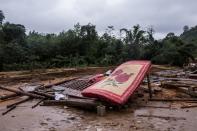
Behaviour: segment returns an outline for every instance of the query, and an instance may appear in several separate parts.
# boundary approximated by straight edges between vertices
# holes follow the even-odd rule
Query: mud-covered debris
[[[186,118],[182,117],[178,117],[164,116],[150,115],[136,115],[139,117],[143,117],[154,118],[158,118],[166,120],[175,120],[173,121],[180,120],[186,120]]]

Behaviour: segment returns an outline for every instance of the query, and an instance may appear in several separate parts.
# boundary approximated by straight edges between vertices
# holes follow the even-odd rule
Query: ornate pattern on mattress
[[[127,100],[139,86],[146,74],[149,70],[151,66],[151,65],[150,61],[129,61],[127,62],[122,64],[114,70],[110,76],[91,86],[82,91],[82,95],[88,97],[96,97],[104,99],[107,101],[110,101],[114,103],[115,104],[124,104]]]

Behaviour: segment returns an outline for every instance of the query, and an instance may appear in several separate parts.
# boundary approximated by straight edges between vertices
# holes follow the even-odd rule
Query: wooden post
[[[149,94],[150,100],[152,97],[152,91],[151,87],[150,78],[149,74],[147,74],[147,80],[149,92]]]
[[[97,115],[100,116],[104,116],[106,113],[106,107],[104,105],[101,105],[97,106]]]

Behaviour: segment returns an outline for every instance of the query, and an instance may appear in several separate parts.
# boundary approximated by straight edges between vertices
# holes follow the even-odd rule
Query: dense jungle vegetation
[[[166,64],[180,66],[187,64],[189,60],[194,60],[197,55],[197,26],[190,28],[188,26],[184,26],[182,35],[178,36],[171,32],[167,34],[165,38],[161,40],[157,40],[153,37],[154,29],[150,28],[143,31],[140,25],[136,25],[129,29],[124,28],[120,30],[121,38],[114,34],[115,31],[113,26],[108,26],[105,33],[98,35],[96,28],[96,26],[90,23],[86,25],[81,25],[78,23],[71,29],[63,31],[58,34],[44,34],[32,31],[27,34],[24,25],[16,24],[9,22],[4,22],[5,17],[2,11],[0,9],[0,71],[7,70],[22,70],[42,68],[64,67],[83,66],[101,66],[116,65],[129,60],[139,60],[137,59],[150,60],[156,64]]]

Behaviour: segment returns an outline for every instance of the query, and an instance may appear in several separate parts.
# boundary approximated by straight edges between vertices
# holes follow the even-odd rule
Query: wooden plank
[[[136,115],[139,117],[145,117],[154,118],[158,118],[168,120],[176,120],[174,121],[179,120],[186,120],[186,118],[182,117],[178,117],[164,116],[150,115]]]
[[[8,88],[2,87],[0,85],[0,89],[8,91],[13,92],[17,94],[21,94],[27,96],[29,96],[35,98],[41,98],[42,99],[46,97],[42,96],[31,93],[21,91]]]
[[[1,114],[4,115],[5,115],[9,112],[16,108],[16,106],[13,106],[6,111]]]
[[[149,97],[152,98],[152,89],[151,88],[150,77],[148,73],[147,78],[148,85],[149,93]]]
[[[22,96],[20,94],[12,93],[14,94],[10,94],[5,96],[0,96],[0,100],[4,100],[12,98],[19,96]]]
[[[190,105],[186,106],[182,106],[180,107],[184,109],[187,108],[193,108],[197,107],[197,105]]]
[[[63,105],[75,107],[87,108],[91,109],[89,108],[95,108],[98,104],[97,102],[93,100],[81,99],[71,98],[69,98],[65,100],[47,100],[43,101],[43,105],[46,106],[52,106]]]
[[[197,101],[197,99],[167,99],[161,98],[163,99],[157,98],[151,98],[153,99],[149,99],[149,101],[163,101],[168,102],[181,101]]]
[[[16,106],[27,101],[31,99],[29,96],[28,98],[26,98],[22,100],[9,105],[7,105],[7,108],[11,108],[12,106]]]

